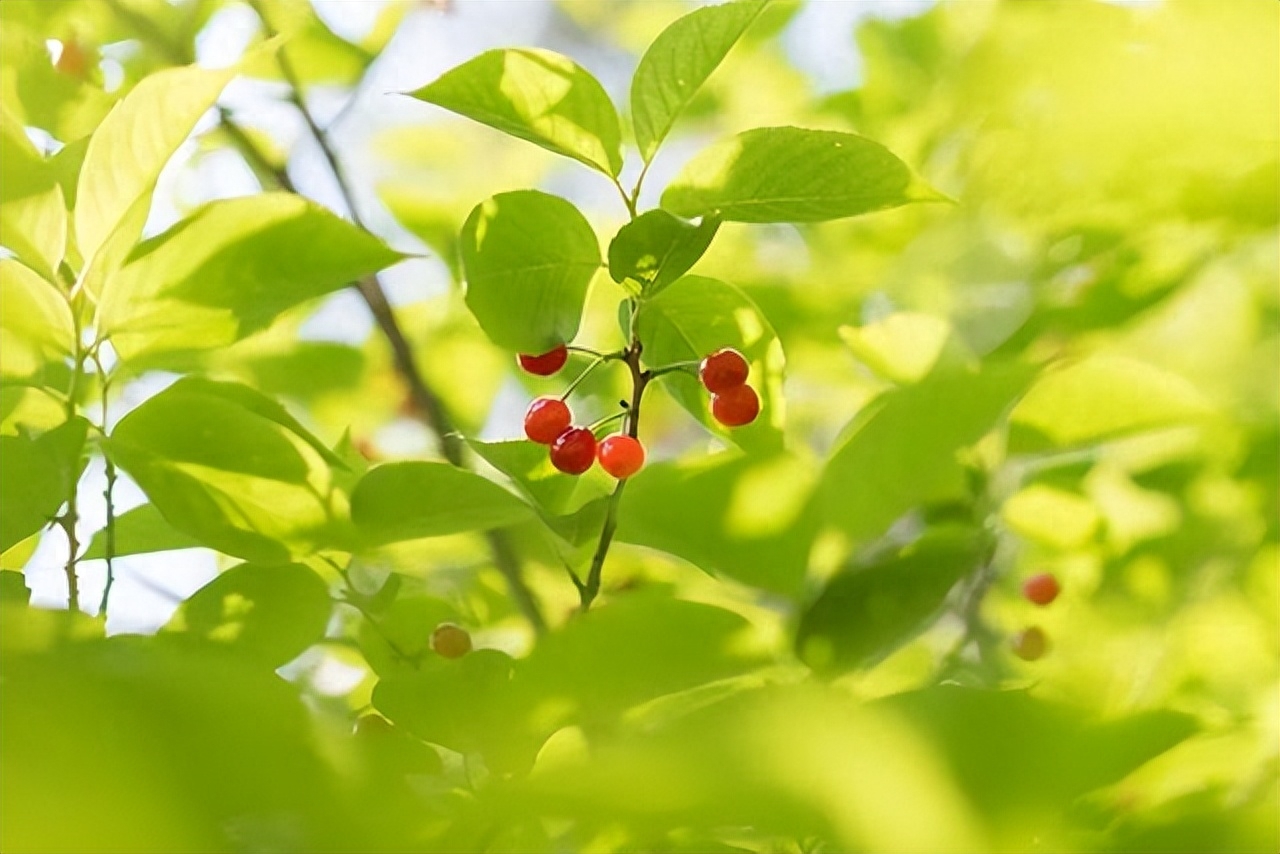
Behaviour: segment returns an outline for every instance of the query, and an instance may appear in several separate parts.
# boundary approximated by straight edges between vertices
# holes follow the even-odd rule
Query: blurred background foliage
[[[69,369],[38,331],[58,322],[5,286],[2,403],[5,494],[81,481],[84,610],[67,612],[62,530],[25,535],[3,553],[0,834],[5,851],[410,850],[455,851],[1274,851],[1280,848],[1280,399],[1280,79],[1280,6],[1264,2],[958,2],[895,4],[775,0],[699,93],[653,168],[642,210],[689,156],[717,138],[757,126],[789,124],[867,134],[955,200],[808,226],[724,224],[694,272],[734,283],[759,307],[785,353],[785,447],[736,449],[687,415],[676,388],[651,390],[642,432],[651,460],[626,493],[599,608],[581,617],[565,570],[591,554],[607,482],[569,484],[508,448],[526,401],[564,384],[523,374],[482,333],[462,302],[458,233],[471,208],[491,194],[534,186],[572,199],[606,241],[627,219],[608,183],[553,155],[397,95],[505,39],[564,52],[598,75],[617,101],[644,47],[692,5],[663,1],[266,3],[308,103],[346,162],[363,219],[408,259],[385,278],[416,361],[489,478],[525,490],[555,514],[501,518],[552,631],[535,637],[476,531],[399,542],[334,562],[350,521],[314,493],[321,485],[343,502],[370,461],[439,458],[443,445],[415,419],[391,352],[349,290],[265,313],[216,347],[166,351],[116,365],[109,389],[86,373],[87,410],[102,405],[112,451],[143,487],[185,464],[158,458],[129,467],[155,423],[172,426],[174,446],[238,435],[222,418],[230,392],[186,373],[256,388],[253,427],[277,456],[218,473],[231,497],[276,466],[281,528],[246,545],[217,526],[158,512],[123,474],[114,545],[119,586],[106,613],[93,613],[105,580],[101,446],[61,469],[51,448],[85,443],[82,421],[60,427]],[[53,282],[61,275],[39,238],[52,187],[70,210],[91,132],[135,86],[175,64],[227,65],[268,37],[253,7],[228,0],[5,0],[0,6],[4,248]],[[253,55],[162,176],[142,235],[152,237],[208,200],[292,187],[349,216],[268,49]],[[287,236],[271,247],[343,285],[337,233]],[[604,350],[618,346],[616,293],[598,278],[577,340]],[[580,388],[580,421],[604,415],[628,392],[621,373],[600,370]],[[432,653],[429,635],[442,620],[467,627],[478,649],[455,662]],[[1039,610],[1018,593],[1023,578],[1048,570],[1063,584],[1058,602]],[[1031,624],[1046,631],[1050,653],[1033,663],[1012,656],[1008,639]],[[834,39],[851,64],[814,72]]]

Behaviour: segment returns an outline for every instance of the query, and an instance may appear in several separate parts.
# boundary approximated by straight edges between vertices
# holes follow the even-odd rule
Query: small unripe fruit
[[[62,49],[55,66],[57,71],[68,76],[82,80],[86,79],[90,64],[90,57],[88,51],[73,38],[62,41]]]
[[[471,638],[468,632],[453,623],[441,623],[433,632],[431,636],[431,646],[434,651],[441,656],[448,659],[458,659],[472,650]]]
[[[556,397],[539,397],[530,404],[524,418],[524,432],[530,440],[540,444],[549,445],[570,426],[572,419],[571,411],[565,402]]]
[[[753,422],[760,412],[760,400],[754,389],[747,385],[741,385],[711,396],[711,406],[712,414],[718,422],[727,427],[739,427]]]
[[[579,475],[587,471],[595,460],[596,450],[596,440],[591,430],[581,427],[573,428],[571,427],[560,434],[553,443],[550,450],[550,459],[554,467],[566,474]]]
[[[1055,600],[1060,592],[1060,584],[1052,573],[1040,573],[1025,580],[1022,586],[1023,596],[1029,601],[1040,606],[1046,606]]]
[[[1015,655],[1026,661],[1035,661],[1044,656],[1048,649],[1049,644],[1047,634],[1037,626],[1031,626],[1018,633],[1012,640],[1012,649]]]
[[[600,465],[608,474],[620,480],[632,476],[642,468],[645,460],[645,451],[642,444],[633,437],[623,434],[615,434],[605,438],[599,445],[597,455]]]
[[[518,354],[518,363],[526,371],[537,376],[550,376],[559,371],[567,361],[568,353],[566,345],[562,344],[547,352],[539,355]]]
[[[699,369],[699,378],[706,389],[714,394],[721,393],[745,385],[749,374],[749,366],[742,354],[732,348],[725,348],[710,354],[702,360]]]

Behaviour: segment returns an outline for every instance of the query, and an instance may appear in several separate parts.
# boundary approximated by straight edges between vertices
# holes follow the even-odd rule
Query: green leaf
[[[360,533],[369,544],[377,545],[406,540],[497,528],[527,520],[532,513],[528,505],[498,485],[478,475],[441,462],[400,462],[374,467],[358,483],[351,497],[351,515]]]
[[[0,459],[4,460],[0,472],[0,553],[5,551],[50,523],[75,486],[82,468],[81,455],[88,429],[88,422],[77,417],[35,438],[26,435],[0,436]]]
[[[751,365],[750,383],[761,398],[761,413],[753,424],[731,430],[720,426],[710,415],[709,396],[693,374],[679,371],[663,376],[660,381],[682,406],[710,430],[747,450],[776,450],[782,448],[784,415],[782,377],[785,359],[780,342],[770,324],[750,298],[733,285],[715,279],[687,275],[653,299],[642,302],[636,322],[646,365],[653,369],[678,362],[699,360],[715,350],[730,346],[740,351]]]
[[[108,279],[101,292],[99,326],[125,362],[159,362],[164,355],[222,347],[269,325],[282,312],[305,301],[334,291],[403,257],[371,235],[310,201],[289,193],[270,193],[210,203],[162,234],[140,245],[123,268]]]
[[[55,277],[66,249],[67,211],[57,174],[50,161],[46,161],[29,141],[22,126],[6,109],[0,108],[0,232],[2,243],[47,278]]]
[[[204,545],[201,541],[171,526],[154,505],[144,504],[117,516],[114,521],[113,557],[117,557],[199,547]],[[95,533],[87,550],[82,556],[83,560],[106,559],[107,533],[105,528]]]
[[[1015,450],[1030,451],[1092,443],[1140,431],[1199,420],[1211,411],[1210,404],[1194,385],[1178,375],[1140,361],[1102,354],[1045,373],[1030,389],[1010,416],[1015,428],[1011,435],[1011,445]]]
[[[637,145],[646,163],[650,161],[678,117],[701,86],[720,64],[733,46],[765,7],[767,0],[739,0],[696,10],[679,18],[658,35],[643,55],[633,76],[631,88],[631,107]]]
[[[202,381],[180,381],[144,403],[119,421],[106,447],[109,454],[140,486],[169,524],[209,547],[264,564],[280,563],[350,539],[345,520],[346,502],[325,459],[307,440],[276,420],[242,405],[234,394]]]
[[[74,320],[66,297],[56,287],[16,260],[0,259],[0,325],[0,380],[16,379],[30,383],[49,384],[45,375],[51,363],[61,367],[74,355],[77,343]]]
[[[80,252],[87,261],[93,257],[139,202],[148,199],[165,164],[194,128],[198,120],[211,108],[236,69],[232,68],[213,71],[191,66],[160,71],[143,79],[105,118],[90,140],[77,189],[75,211],[75,233]]]
[[[988,540],[978,531],[962,528],[929,531],[918,541],[893,554],[879,558],[868,565],[854,567],[833,577],[801,617],[796,640],[797,654],[816,671],[829,673],[873,664],[925,628],[938,615],[952,586],[979,567],[989,548]]]
[[[919,180],[904,163],[879,143],[852,133],[787,127],[755,128],[716,144],[695,156],[662,194],[662,207],[684,218],[719,214],[724,220],[753,223],[826,221],[943,197]]]
[[[565,475],[551,465],[547,447],[525,440],[486,442],[471,439],[467,442],[478,455],[495,468],[512,479],[538,506],[554,516],[574,513],[590,502],[610,494],[616,482],[596,466],[578,478]]]
[[[915,385],[889,391],[867,404],[849,426],[828,461],[820,486],[827,521],[841,528],[856,543],[881,534],[898,516],[923,503],[962,498],[966,493],[966,480],[955,453],[980,439],[1011,405],[1033,376],[1032,369],[1019,365],[991,366],[978,373],[946,373],[924,379]]]
[[[416,97],[590,166],[610,176],[618,176],[622,165],[619,120],[611,100],[597,79],[565,56],[541,49],[500,49],[488,51],[449,71],[432,83],[410,94]]]
[[[857,327],[841,326],[838,333],[857,358],[878,374],[896,383],[904,384],[915,383],[940,366],[953,368],[973,360],[955,334],[952,326],[945,318],[913,312],[896,312],[881,320]]]
[[[422,594],[396,595],[384,612],[377,614],[377,627],[367,619],[362,619],[358,633],[358,642],[362,653],[373,671],[381,676],[416,670],[424,661],[436,655],[430,645],[431,635],[441,622],[458,622],[457,610],[444,600]],[[387,583],[395,588],[400,587],[399,576],[391,574]]]
[[[1058,549],[1068,550],[1081,547],[1090,541],[1098,530],[1102,520],[1098,509],[1093,502],[1077,494],[1034,482],[1007,499],[1001,509],[1001,517],[1011,530],[1020,535]]]
[[[532,190],[501,193],[475,207],[462,229],[461,251],[466,278],[466,304],[490,339],[498,346],[522,353],[540,354],[573,340],[577,333],[589,284],[601,263],[598,241],[587,219],[571,204],[561,198]]]
[[[639,286],[641,295],[652,297],[673,283],[691,269],[707,250],[719,227],[720,219],[706,216],[696,227],[658,208],[647,212],[623,226],[610,244],[608,252],[609,272],[614,281],[621,284],[630,280]]]
[[[817,528],[810,496],[818,475],[808,461],[785,453],[767,457],[727,454],[649,465],[629,481],[619,512],[618,540],[654,548],[683,558],[699,568],[758,587],[790,595],[798,594],[806,573],[811,545]]]
[[[324,635],[332,606],[327,584],[311,569],[298,564],[268,565],[241,564],[227,570],[190,596],[179,608],[165,629],[210,641],[272,669],[282,666],[295,658]]]

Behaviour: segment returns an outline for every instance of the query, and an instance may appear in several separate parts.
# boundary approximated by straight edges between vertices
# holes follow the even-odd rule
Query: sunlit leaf
[[[695,156],[662,194],[662,207],[683,217],[717,215],[727,221],[760,223],[779,222],[814,222],[841,218],[942,197],[917,178],[903,162],[878,143],[856,134],[789,127],[751,129],[714,145]]]
[[[401,462],[374,467],[363,477],[352,494],[351,505],[352,518],[364,539],[373,545],[500,527],[525,520],[532,514],[529,507],[502,487],[478,475],[441,462]]]
[[[733,46],[764,8],[768,0],[739,0],[696,10],[676,20],[655,39],[642,57],[632,79],[631,106],[637,146],[646,162],[650,161],[678,117],[695,93],[720,64]]]
[[[561,198],[532,190],[498,194],[475,208],[462,228],[461,249],[466,279],[466,304],[494,344],[522,353],[540,354],[573,340],[578,330],[588,287],[601,263],[599,245],[590,224],[574,206]]]
[[[154,505],[144,504],[114,517],[112,551],[114,557],[200,547],[204,544],[195,537],[173,528]],[[105,527],[95,533],[88,548],[82,556],[84,560],[103,559],[107,556],[108,533]]]
[[[81,455],[89,423],[77,417],[37,437],[25,436],[0,436],[0,458],[4,459],[0,473],[0,552],[5,551],[50,523],[75,486],[82,467]]]
[[[274,193],[210,203],[165,233],[140,245],[120,272],[108,279],[101,296],[98,323],[121,357],[132,363],[158,360],[165,355],[221,347],[267,326],[283,311],[306,300],[332,292],[397,261],[401,257],[371,235],[313,203],[293,194]],[[291,247],[306,245],[306,252],[291,251]]]
[[[332,605],[326,583],[309,568],[297,564],[271,565],[240,564],[222,573],[187,599],[168,624],[167,630],[218,644],[235,653],[273,669],[287,663],[324,635]]]
[[[720,223],[716,217],[706,217],[696,227],[658,208],[642,214],[622,228],[610,243],[608,257],[610,275],[617,283],[634,282],[644,297],[652,297],[689,271],[703,255],[714,237]]]
[[[0,241],[43,275],[50,278],[55,276],[65,251],[67,231],[67,211],[55,170],[32,146],[20,124],[7,110],[0,109]]]
[[[50,363],[62,365],[74,355],[77,343],[74,320],[66,297],[53,285],[19,262],[12,259],[0,259],[0,303],[4,304],[0,317],[0,329],[4,333],[0,341],[0,378],[33,382],[46,381]]]
[[[411,95],[578,161],[614,177],[621,171],[620,127],[615,109],[603,87],[591,74],[561,54],[539,49],[490,50],[448,72]]]
[[[509,477],[532,499],[548,513],[559,515],[574,513],[587,504],[612,492],[615,482],[596,466],[579,477],[566,476],[551,465],[547,447],[525,440],[486,442],[473,440],[468,443],[484,460]]]

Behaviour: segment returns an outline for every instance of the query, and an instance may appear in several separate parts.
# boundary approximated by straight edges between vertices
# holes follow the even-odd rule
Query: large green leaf
[[[0,553],[48,525],[76,485],[81,469],[81,455],[89,424],[81,418],[75,418],[35,438],[26,435],[0,436],[0,542]]]
[[[332,292],[403,257],[371,235],[313,203],[290,193],[270,193],[209,203],[160,236],[141,244],[121,271],[110,277],[101,291],[99,326],[125,362],[155,362],[165,355],[222,347],[270,324],[282,312],[306,300]]]
[[[52,279],[56,274],[66,249],[67,212],[61,188],[52,164],[44,159],[29,141],[21,124],[5,108],[0,108],[0,241],[43,275]]]
[[[488,51],[442,75],[435,81],[410,94],[416,97],[583,163],[611,176],[617,176],[622,166],[619,122],[615,108],[600,83],[588,72],[563,55],[541,49],[501,49]]]
[[[200,547],[204,545],[200,540],[173,527],[153,504],[143,504],[115,517],[113,526],[112,557]],[[86,560],[103,559],[107,556],[107,529],[103,528],[94,534],[89,546],[82,558]]]
[[[175,384],[131,411],[115,428],[106,447],[113,459],[137,482],[169,524],[214,549],[262,563],[281,563],[328,545],[347,542],[346,497],[335,483],[333,473],[306,433],[300,435],[279,420],[243,405],[234,396],[204,382],[188,381]]]
[[[537,355],[573,340],[578,330],[588,287],[601,262],[598,240],[588,221],[572,204],[558,197],[532,190],[498,194],[474,208],[464,225],[461,240],[461,252],[466,278],[466,303],[489,338],[500,347]]]
[[[617,535],[621,541],[658,549],[678,556],[706,571],[788,595],[797,593],[802,585],[817,524],[810,496],[818,475],[810,462],[784,452],[767,458],[732,454],[651,464],[632,479],[622,497]]]
[[[527,520],[532,510],[518,498],[498,485],[474,473],[440,462],[400,462],[374,467],[358,483],[351,497],[351,516],[364,540],[373,545],[501,527]]]
[[[634,73],[631,88],[631,107],[637,145],[645,162],[650,161],[678,117],[700,87],[719,65],[733,46],[764,8],[768,0],[739,0],[696,10],[678,19],[664,30],[645,51]]]
[[[723,220],[755,223],[827,221],[916,202],[943,198],[917,178],[903,162],[880,144],[853,133],[787,127],[755,128],[716,144],[695,156],[663,193],[661,206],[678,215],[688,217],[719,215]]]
[[[1178,375],[1140,361],[1114,356],[1096,356],[1048,372],[1033,385],[1011,415],[1014,428],[1011,442],[1015,450],[1030,450],[1086,444],[1140,431],[1199,420],[1212,411],[1209,402],[1195,386]]]
[[[652,297],[673,283],[691,269],[707,250],[721,223],[716,217],[706,217],[697,225],[686,222],[660,209],[655,209],[641,215],[622,227],[608,247],[609,274],[618,283],[633,282],[645,297]]]
[[[1031,379],[1032,369],[1019,365],[991,366],[978,373],[956,372],[928,377],[915,385],[889,391],[867,404],[850,425],[828,461],[821,488],[826,518],[856,542],[877,536],[906,511],[924,503],[962,498],[966,489],[965,476],[955,454],[990,430]]]
[[[785,359],[780,342],[770,324],[751,299],[735,286],[715,279],[686,275],[653,299],[643,302],[636,323],[646,365],[655,368],[678,362],[699,360],[719,348],[732,347],[740,351],[752,366],[749,381],[761,398],[761,412],[754,424],[730,430],[719,425],[710,415],[709,396],[694,375],[679,370],[658,380],[703,426],[748,450],[776,450],[781,447],[784,418],[782,377]]]
[[[75,231],[79,249],[86,262],[93,257],[117,228],[125,221],[132,228],[137,218],[128,215],[135,206],[149,198],[164,165],[191,132],[200,118],[213,104],[235,72],[234,68],[212,71],[193,66],[163,70],[145,78],[108,114],[91,138],[79,179],[75,208]]]
[[[179,608],[165,629],[220,644],[237,654],[273,669],[291,661],[324,635],[332,606],[327,585],[313,570],[299,564],[269,565],[240,564],[227,570],[193,594]]]
[[[16,260],[0,259],[0,331],[0,379],[41,383],[48,366],[53,363],[60,367],[73,356],[77,345],[74,320],[67,299],[56,287]]]
[[[871,665],[910,639],[936,617],[955,583],[979,567],[989,546],[982,533],[966,528],[933,530],[918,541],[893,554],[879,558],[868,565],[853,567],[833,577],[801,617],[796,640],[797,651],[802,659],[817,671],[830,672]]]

